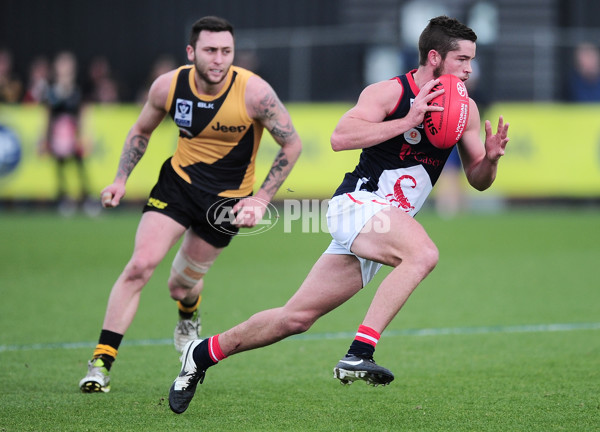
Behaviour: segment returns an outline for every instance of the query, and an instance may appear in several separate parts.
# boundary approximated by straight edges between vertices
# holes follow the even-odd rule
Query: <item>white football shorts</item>
[[[376,214],[390,205],[386,200],[368,191],[357,191],[336,196],[330,200],[326,217],[329,231],[333,238],[331,243],[324,253],[329,254],[343,254],[356,256],[360,263],[363,283],[363,288],[371,280],[382,266],[383,264],[359,257],[350,250],[353,242],[368,221]]]

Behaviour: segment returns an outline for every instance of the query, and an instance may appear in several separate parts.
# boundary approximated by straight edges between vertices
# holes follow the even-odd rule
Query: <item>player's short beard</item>
[[[442,61],[439,66],[438,66],[434,69],[433,74],[434,79],[435,79],[439,78],[442,74],[444,67],[445,62],[443,59]]]
[[[211,80],[208,75],[201,71],[196,62],[194,62],[194,67],[195,71],[202,80],[211,85],[215,85],[219,84],[225,80],[228,74],[229,68],[227,69],[223,75],[222,79],[217,82]]]

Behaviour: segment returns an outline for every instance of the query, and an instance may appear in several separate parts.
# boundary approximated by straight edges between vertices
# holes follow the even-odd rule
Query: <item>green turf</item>
[[[515,210],[494,214],[469,214],[445,222],[426,209],[418,217],[440,249],[440,262],[384,333],[377,350],[376,360],[396,374],[396,380],[388,387],[371,388],[359,382],[344,388],[332,378],[331,368],[345,352],[373,294],[376,284],[388,272],[384,269],[375,281],[350,301],[320,320],[305,334],[262,349],[231,357],[210,370],[186,414],[171,414],[166,400],[168,389],[180,366],[175,350],[166,342],[172,335],[176,313],[165,284],[173,254],[158,268],[143,294],[140,309],[124,341],[111,375],[113,382],[110,394],[80,394],[77,385],[98,337],[109,290],[130,255],[139,214],[118,210],[94,220],[83,217],[64,219],[49,213],[0,212],[0,432],[25,431],[164,431],[187,430],[248,431],[600,431],[600,217],[597,210]],[[280,224],[265,234],[236,238],[207,275],[203,307],[204,332],[209,335],[223,330],[261,309],[281,305],[295,290],[329,241],[325,233],[284,233]]]

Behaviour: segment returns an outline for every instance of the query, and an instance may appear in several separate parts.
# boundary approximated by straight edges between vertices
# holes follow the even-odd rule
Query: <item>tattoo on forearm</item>
[[[288,158],[283,149],[278,153],[268,174],[261,188],[270,194],[274,194],[280,187],[290,171]]]
[[[117,177],[123,177],[127,178],[131,173],[146,151],[148,144],[148,138],[141,135],[135,135],[127,142],[120,159]]]

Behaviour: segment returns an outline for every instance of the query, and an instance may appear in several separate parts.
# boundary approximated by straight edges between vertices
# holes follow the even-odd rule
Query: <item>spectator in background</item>
[[[48,90],[49,85],[50,67],[48,59],[42,55],[38,57],[34,58],[29,67],[29,73],[27,86],[22,101],[25,103],[37,104],[43,102]]]
[[[43,143],[42,152],[48,154],[54,158],[56,162],[58,187],[57,194],[58,211],[65,216],[71,216],[76,210],[78,204],[83,206],[84,211],[91,215],[97,214],[98,206],[94,207],[95,200],[88,200],[89,192],[89,187],[87,175],[84,163],[84,150],[80,134],[80,115],[82,99],[80,90],[77,80],[77,61],[73,53],[64,50],[55,57],[52,67],[52,78],[44,102],[48,109],[48,124],[46,138]],[[66,167],[69,162],[75,162],[77,169],[79,184],[79,197],[77,203],[70,199],[67,190]]]
[[[136,100],[139,104],[143,105],[147,101],[147,97],[149,89],[154,80],[160,76],[174,69],[178,66],[174,59],[171,55],[162,55],[157,58],[153,64],[147,79],[143,86],[138,91],[136,96]]]
[[[250,70],[256,74],[260,74],[260,60],[257,54],[256,48],[254,46],[247,44],[237,48],[236,55],[235,65]]]
[[[0,103],[17,103],[21,101],[23,86],[21,81],[13,71],[13,60],[12,53],[7,49],[0,49]]]
[[[88,71],[87,81],[84,88],[84,99],[86,103],[117,103],[120,99],[120,89],[117,81],[113,76],[112,69],[109,60],[103,56],[98,56],[93,58],[89,66]]]
[[[569,88],[570,92],[569,99],[574,102],[600,102],[600,51],[598,47],[588,42],[580,43],[575,49],[574,54],[574,70],[570,77]]]

